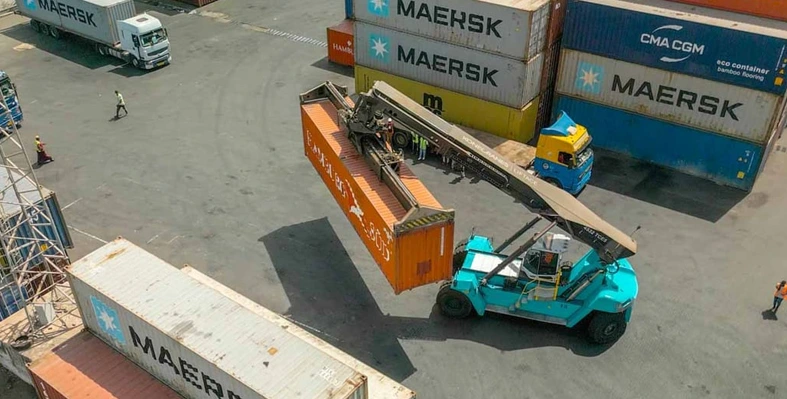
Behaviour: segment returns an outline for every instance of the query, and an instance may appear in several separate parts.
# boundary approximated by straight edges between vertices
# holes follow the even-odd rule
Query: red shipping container
[[[409,211],[403,207],[394,194],[375,174],[347,137],[346,129],[338,123],[337,109],[328,100],[301,106],[305,154],[312,164],[347,217],[396,293],[424,285],[448,279],[452,276],[452,267],[454,236],[454,211],[444,209],[405,164],[400,165],[399,176],[426,215],[418,212],[415,208]]]
[[[342,65],[350,66],[354,66],[354,46],[353,21],[349,19],[344,19],[340,24],[327,28],[328,52],[328,57],[329,61]]]
[[[40,399],[137,399],[141,398],[160,399],[181,399],[181,396],[87,331],[83,331],[53,349],[51,353],[29,365],[28,369]]]
[[[715,8],[729,11],[757,16],[779,20],[783,21],[787,21],[787,0],[670,0],[670,1],[700,6],[704,7]]]
[[[562,36],[564,21],[567,5],[567,0],[552,0],[550,6],[551,7],[547,31],[547,39],[545,47],[548,48],[557,42],[559,42]]]

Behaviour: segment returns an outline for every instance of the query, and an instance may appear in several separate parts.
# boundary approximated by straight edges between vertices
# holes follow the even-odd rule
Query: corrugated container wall
[[[53,349],[51,353],[29,365],[28,369],[39,398],[44,399],[178,399],[182,397],[87,331],[83,331]]]
[[[777,118],[777,111],[782,99],[778,95],[634,64],[570,50],[563,50],[557,88],[558,93],[580,98],[612,107],[736,138],[761,144],[769,139]]]
[[[444,210],[437,201],[406,165],[402,164],[399,171],[400,179],[423,209],[433,209],[436,213],[432,216],[417,219],[401,205],[395,196],[371,169],[347,138],[346,130],[337,123],[338,117],[335,107],[327,101],[301,105],[304,147],[305,154],[312,164],[347,217],[396,293],[450,278],[453,252],[454,228],[454,210]]]
[[[670,1],[718,9],[747,14],[769,18],[783,21],[787,21],[787,2],[784,0],[670,0]]]
[[[464,94],[515,108],[522,108],[538,95],[543,61],[540,54],[526,63],[509,58],[478,51],[465,47],[449,44],[356,21],[355,26],[355,60],[356,64]]]
[[[354,35],[353,20],[345,19],[340,24],[327,28],[328,54],[329,61],[342,65],[349,66],[354,66],[354,44],[353,33]]]
[[[551,9],[547,31],[547,39],[545,49],[547,49],[551,46],[560,41],[562,37],[564,26],[564,22],[568,0],[551,0]]]
[[[535,133],[536,112],[540,107],[540,96],[521,109],[512,108],[433,86],[361,66],[355,66],[355,92],[366,92],[371,88],[375,81],[383,81],[389,84],[404,94],[449,122],[488,132],[498,136],[525,143],[532,139]]]
[[[355,2],[354,15],[357,20],[433,39],[521,60],[528,60],[542,51],[545,45],[550,8],[550,0],[393,0],[378,1],[364,0]]]
[[[787,85],[784,65],[787,61],[787,31],[730,20],[616,0],[569,0],[562,43],[563,47],[606,57],[674,72],[782,95]]]
[[[134,17],[136,12],[133,0],[60,0],[56,2],[17,0],[17,9],[25,16],[62,28],[67,31],[76,33],[83,37],[112,46],[119,41],[116,21]]]
[[[551,118],[554,95],[557,79],[557,74],[559,65],[561,50],[560,42],[558,41],[550,45],[543,55],[544,61],[541,84],[541,93],[539,97],[539,105],[536,119],[535,130],[539,131],[545,127],[551,125]]]
[[[185,397],[194,399],[219,397],[251,399],[280,399],[297,397],[331,399],[365,399],[367,394],[365,377],[337,360],[206,286],[190,278],[162,260],[123,239],[116,239],[74,263],[68,270],[68,278],[86,327],[107,343]]]
[[[593,138],[593,146],[610,150],[729,186],[750,191],[754,183],[762,157],[762,147],[753,143],[680,125],[634,113],[616,109],[580,99],[562,95],[556,95],[554,111],[564,110],[574,119],[586,126]]]

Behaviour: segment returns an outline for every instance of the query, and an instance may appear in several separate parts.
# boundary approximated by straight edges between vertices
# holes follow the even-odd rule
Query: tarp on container
[[[437,40],[468,47],[476,50],[494,53],[521,60],[528,60],[542,51],[545,45],[550,13],[550,0],[360,0],[354,2],[354,15],[357,20]]]
[[[190,278],[159,258],[123,239],[116,239],[74,263],[68,270],[68,278],[86,327],[97,336],[185,397],[192,398],[218,397],[252,399],[286,399],[298,397],[320,399],[367,399],[366,377],[308,343],[299,339],[269,320],[262,318],[212,289]]]
[[[615,59],[773,93],[783,94],[787,85],[787,30],[745,23],[735,19],[718,18],[718,14],[732,14],[719,12],[712,16],[658,7],[669,3],[653,1],[591,0],[569,0],[562,42],[563,47]]]

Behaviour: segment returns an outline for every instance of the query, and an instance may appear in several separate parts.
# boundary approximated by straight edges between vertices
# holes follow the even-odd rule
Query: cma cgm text
[[[735,112],[737,108],[744,105],[738,102],[733,103],[729,100],[723,100],[717,97],[709,95],[704,95],[691,91],[663,85],[654,85],[648,81],[644,81],[637,83],[635,79],[631,78],[624,83],[622,78],[616,74],[613,79],[612,90],[624,94],[635,97],[646,97],[651,101],[674,106],[680,108],[684,107],[690,110],[696,110],[701,113],[727,118],[739,121],[739,119]]]
[[[397,61],[409,63],[415,66],[424,67],[433,71],[454,76],[475,82],[492,85],[494,87],[498,87],[494,77],[498,70],[472,63],[436,54],[430,54],[424,51],[418,50],[411,48],[406,49],[402,46],[398,44]]]
[[[449,26],[454,29],[458,29],[502,38],[497,28],[503,21],[499,19],[495,19],[482,15],[435,5],[433,6],[424,3],[412,1],[397,0],[397,14],[419,20],[424,20],[438,25]]]

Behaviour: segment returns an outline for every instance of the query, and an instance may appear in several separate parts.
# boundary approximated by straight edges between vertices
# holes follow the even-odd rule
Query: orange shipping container
[[[716,8],[729,11],[785,21],[787,21],[787,0],[671,0],[671,1],[712,8]]]
[[[345,128],[338,123],[337,111],[329,100],[301,105],[304,145],[305,153],[329,189],[396,293],[450,278],[452,273],[452,253],[454,241],[454,210],[445,210],[406,165],[401,165],[399,176],[421,207],[409,211],[404,208],[392,192],[375,174],[349,141]],[[423,212],[428,210],[429,216],[423,216]]]
[[[40,399],[137,399],[141,398],[160,399],[182,399],[179,395],[87,331],[83,331],[53,349],[52,353],[27,366]]]
[[[337,25],[327,28],[328,50],[328,57],[329,61],[339,64],[349,66],[354,66],[354,51],[353,20],[346,19]]]

